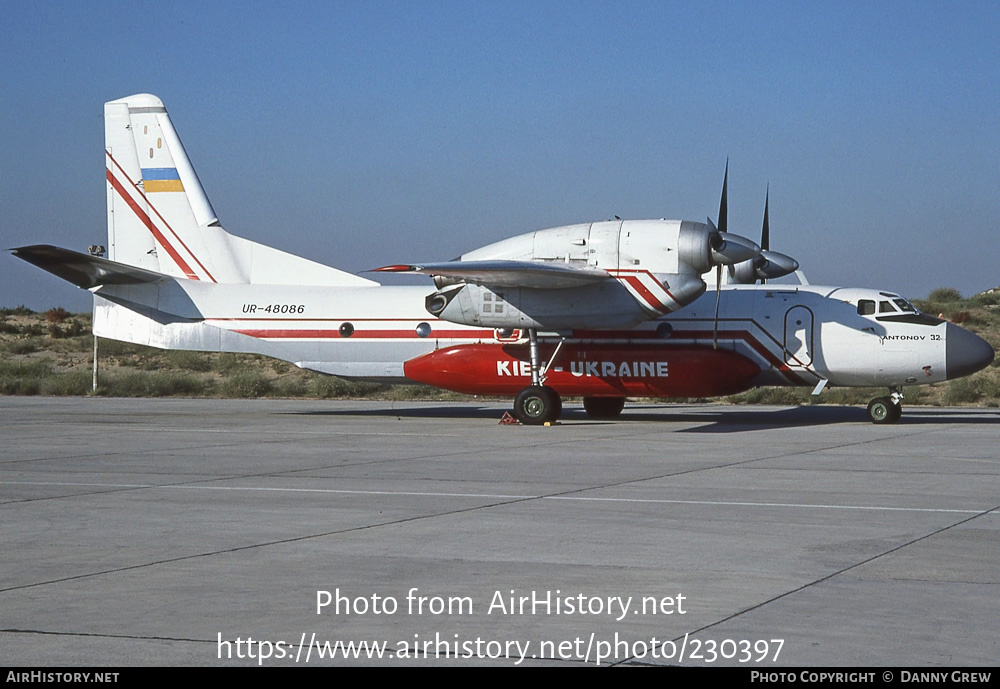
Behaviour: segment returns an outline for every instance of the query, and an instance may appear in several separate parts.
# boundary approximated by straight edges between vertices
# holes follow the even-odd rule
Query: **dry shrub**
[[[71,314],[61,307],[57,307],[47,310],[44,315],[47,322],[55,324],[61,323],[71,316]]]

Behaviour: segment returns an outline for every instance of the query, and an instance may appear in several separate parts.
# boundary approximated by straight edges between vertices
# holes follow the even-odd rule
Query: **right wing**
[[[475,261],[455,261],[410,265],[394,265],[378,268],[371,272],[387,272],[436,276],[459,279],[473,283],[493,287],[520,287],[554,289],[584,286],[612,278],[606,270],[592,267],[580,267],[569,264],[550,262],[499,260],[479,260]]]

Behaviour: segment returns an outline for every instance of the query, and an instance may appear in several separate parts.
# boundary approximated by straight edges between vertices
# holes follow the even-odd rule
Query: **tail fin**
[[[227,283],[298,284],[337,286],[375,286],[375,282],[229,234],[220,226],[215,212],[160,99],[150,94],[140,94],[105,103],[106,167],[108,207],[108,247],[110,260],[185,279]]]

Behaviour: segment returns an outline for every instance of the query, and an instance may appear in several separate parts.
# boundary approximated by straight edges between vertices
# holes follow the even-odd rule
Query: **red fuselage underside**
[[[707,397],[733,394],[749,389],[760,370],[756,364],[738,353],[704,346],[659,346],[620,344],[575,344],[564,346],[547,374],[545,383],[562,395],[597,396]],[[410,380],[458,392],[473,394],[515,395],[530,383],[529,350],[527,344],[468,344],[440,349],[405,362],[404,373]],[[539,358],[544,362],[553,354],[554,346],[542,345]]]

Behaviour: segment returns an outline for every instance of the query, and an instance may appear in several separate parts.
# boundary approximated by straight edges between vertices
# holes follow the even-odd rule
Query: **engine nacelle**
[[[617,220],[547,229],[510,238],[462,255],[455,262],[511,261],[556,264],[606,272],[611,278],[581,286],[550,288],[517,286],[500,288],[485,279],[460,280],[453,277],[435,276],[437,291],[427,297],[426,308],[433,315],[451,322],[483,327],[551,330],[628,328],[686,306],[699,297],[707,289],[701,275],[715,266],[751,259],[761,252],[759,247],[747,239],[720,232],[708,224],[670,220]]]
[[[731,264],[753,258],[760,253],[760,248],[749,240],[735,235],[719,232],[707,224],[687,221],[669,220],[616,220],[547,229],[512,237],[465,254],[455,260],[508,260],[554,262],[600,268],[610,271],[640,270],[663,275],[700,275],[720,264]]]

